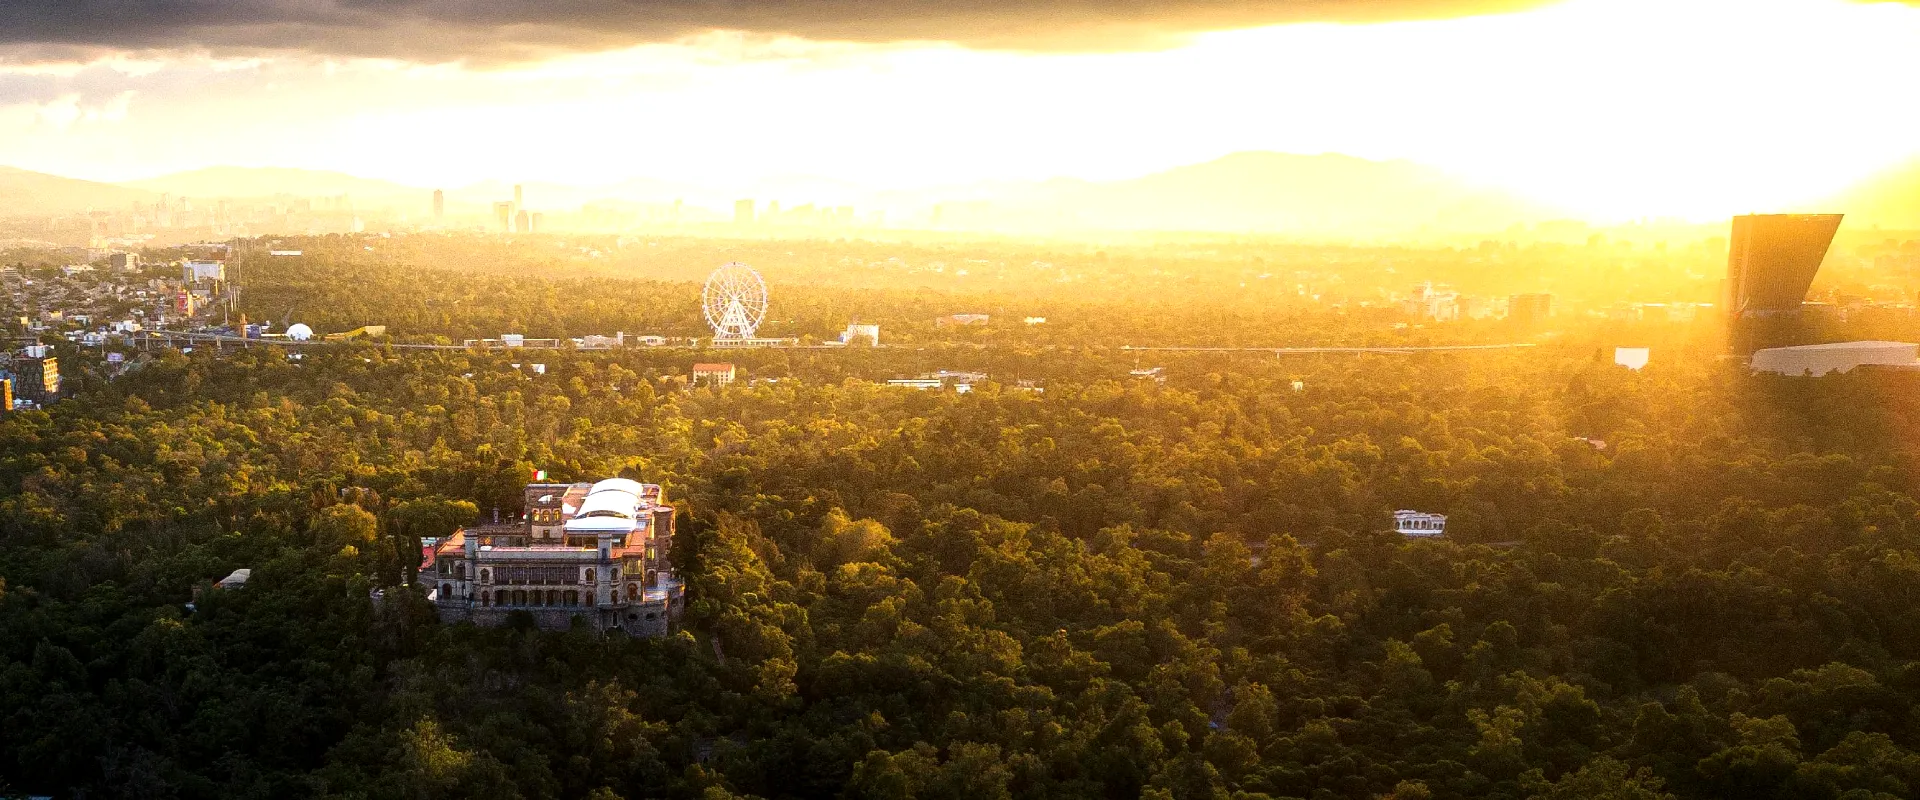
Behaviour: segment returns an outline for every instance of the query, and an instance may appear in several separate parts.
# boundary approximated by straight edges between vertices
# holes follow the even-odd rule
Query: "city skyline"
[[[1702,220],[1813,201],[1920,155],[1920,111],[1896,101],[1904,77],[1920,72],[1920,8],[1831,0],[1626,2],[1575,0],[1508,13],[1437,19],[1408,9],[1404,21],[1315,22],[1184,34],[1151,47],[1034,51],[926,40],[845,42],[727,31],[510,63],[437,63],[278,48],[247,55],[188,47],[13,50],[0,64],[0,145],[19,168],[117,182],[221,164],[334,170],[416,186],[454,188],[491,179],[580,185],[635,178],[739,184],[798,174],[901,190],[967,181],[1111,180],[1136,177],[1237,152],[1338,153],[1376,160],[1405,159],[1601,221],[1656,217]],[[1781,103],[1810,110],[1753,124],[1753,111]]]

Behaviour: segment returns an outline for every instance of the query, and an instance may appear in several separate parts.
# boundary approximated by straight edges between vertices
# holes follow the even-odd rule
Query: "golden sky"
[[[899,189],[988,180],[1130,177],[1250,149],[1412,159],[1601,219],[1678,216],[1700,220],[1806,202],[1920,153],[1920,7],[1839,0],[1574,0],[1518,12],[1434,20],[1286,24],[1194,34],[1140,49],[978,49],[949,42],[825,42],[786,36],[714,32],[663,43],[481,66],[264,49],[247,56],[170,46],[0,61],[0,163],[79,177],[121,180],[216,164],[292,166],[338,170],[423,186],[455,186],[486,179],[596,184],[637,176],[727,184],[781,175],[812,175]]]

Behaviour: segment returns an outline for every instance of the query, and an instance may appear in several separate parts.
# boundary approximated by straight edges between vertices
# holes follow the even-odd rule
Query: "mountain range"
[[[666,203],[680,200],[728,214],[733,198],[779,199],[787,204],[853,205],[863,212],[884,209],[895,220],[922,217],[937,205],[941,227],[1039,231],[1067,229],[1241,231],[1368,235],[1428,232],[1499,232],[1516,225],[1573,216],[1501,189],[1479,186],[1437,169],[1408,161],[1377,161],[1336,154],[1305,155],[1247,151],[1131,179],[1100,181],[1060,178],[1043,181],[997,181],[907,190],[880,190],[825,178],[793,177],[736,187],[647,179],[594,186],[525,183],[529,207],[564,212],[590,202]],[[426,213],[432,189],[331,171],[219,166],[117,184],[98,183],[0,166],[0,216],[48,216],[120,209],[166,196],[195,198],[350,197],[357,209],[387,209],[412,216]],[[1878,175],[1817,206],[1847,212],[1850,225],[1920,230],[1920,160]],[[499,181],[446,189],[450,211],[481,212],[492,202],[512,197],[513,186]]]
[[[136,203],[148,203],[157,199],[157,194],[138,188],[69,178],[0,165],[0,216],[42,216],[78,213],[91,209],[108,209],[123,208]]]

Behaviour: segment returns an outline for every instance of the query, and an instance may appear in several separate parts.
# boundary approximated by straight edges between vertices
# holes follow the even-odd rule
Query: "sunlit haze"
[[[0,797],[358,800],[1886,800],[1920,797],[1920,0],[0,0]]]
[[[1129,177],[1251,150],[1411,159],[1600,219],[1676,216],[1703,219],[1812,201],[1920,151],[1920,106],[1909,101],[1920,66],[1920,7],[1825,0],[1578,0],[1533,11],[1438,21],[1289,25],[1202,34],[1171,50],[1053,54],[970,50],[947,44],[845,44],[713,34],[698,39],[491,69],[293,55],[238,60],[152,51],[85,63],[18,63],[0,70],[0,152],[15,166],[91,179],[124,180],[218,164],[325,168],[421,186],[460,185],[488,179],[594,184],[635,177],[745,184],[776,175],[812,175],[889,189],[1004,179]]]

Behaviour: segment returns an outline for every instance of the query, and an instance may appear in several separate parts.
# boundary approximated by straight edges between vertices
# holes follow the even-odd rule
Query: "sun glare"
[[[44,170],[115,181],[214,163],[290,164],[431,185],[459,185],[485,179],[601,184],[638,177],[735,185],[776,176],[811,175],[889,190],[1065,176],[1096,180],[1134,177],[1243,151],[1324,152],[1416,161],[1596,222],[1644,218],[1711,219],[1738,212],[1806,207],[1920,151],[1920,107],[1908,101],[1920,66],[1920,7],[1821,0],[1575,0],[1527,12],[1439,21],[1287,25],[1201,35],[1176,49],[1133,53],[1040,54],[974,51],[942,44],[853,45],[717,35],[506,69],[411,67],[389,62],[329,62],[325,70],[272,60],[202,72],[221,92],[185,91],[202,83],[183,67],[120,72],[130,94],[75,97],[71,123],[22,105],[0,119],[15,120],[10,151],[36,153]],[[191,129],[193,134],[127,144],[121,119],[150,130]],[[226,113],[239,97],[250,113]]]

